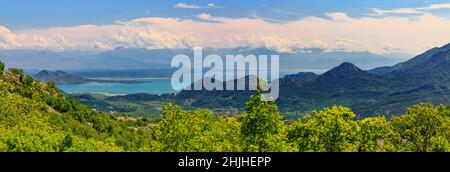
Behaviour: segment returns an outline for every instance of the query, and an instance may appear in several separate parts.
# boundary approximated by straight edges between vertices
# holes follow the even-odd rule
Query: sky
[[[0,0],[0,49],[32,49],[71,50],[107,50],[119,47],[156,49],[163,48],[189,48],[197,46],[217,48],[250,47],[265,47],[282,52],[292,52],[307,48],[320,48],[330,51],[366,51],[378,54],[397,53],[417,54],[430,48],[450,43],[450,0],[306,0],[247,0],[243,1],[233,0],[97,0]]]

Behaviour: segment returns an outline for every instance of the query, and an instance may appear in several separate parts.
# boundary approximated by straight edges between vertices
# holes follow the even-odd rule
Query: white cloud
[[[443,9],[450,9],[450,3],[445,3],[447,4],[432,4],[426,7],[425,7],[421,9],[428,10]]]
[[[61,50],[66,49],[73,48],[77,47],[76,43],[68,41],[62,36],[57,34],[46,36],[34,34],[17,34],[12,32],[6,27],[0,25],[0,49],[21,49],[25,48],[36,49],[50,49]]]
[[[111,44],[116,47],[139,48],[155,49],[176,48],[190,48],[190,44],[191,45],[195,44],[195,38],[188,33],[179,34],[175,34],[168,32],[159,30],[159,31],[155,30],[148,26],[144,28],[137,28],[132,26],[128,26],[128,27],[121,29],[118,33],[114,34],[110,37],[112,41]]]
[[[344,13],[327,13],[325,18],[315,17],[307,17],[292,21],[287,21],[280,23],[269,22],[262,18],[229,18],[213,16],[204,12],[197,16],[200,20],[155,17],[134,19],[106,25],[88,25],[28,30],[17,32],[11,31],[5,27],[0,27],[0,49],[28,48],[39,49],[109,49],[118,47],[145,48],[151,49],[158,48],[187,48],[198,46],[217,48],[232,48],[241,46],[256,47],[263,46],[283,52],[292,52],[299,48],[320,48],[331,51],[368,51],[379,54],[392,52],[419,53],[437,45],[442,45],[450,42],[450,20],[427,13],[418,16],[413,19],[403,16],[368,17],[356,18],[351,17]]]
[[[221,17],[211,16],[210,14],[202,13],[200,14],[198,14],[197,17],[198,18],[206,21],[221,22],[227,21],[227,18]]]
[[[335,12],[333,13],[326,13],[325,15],[329,17],[335,21],[342,21],[340,22],[349,21],[351,19],[346,13],[340,12]]]
[[[374,14],[372,15],[378,16],[382,16],[390,14],[422,14],[426,12],[417,9],[411,8],[402,8],[389,10],[385,10],[376,8],[373,9]]]
[[[190,9],[201,9],[202,7],[197,5],[191,4],[181,3],[177,3],[179,4],[175,4],[174,7],[175,8]]]
[[[213,3],[208,3],[207,7],[212,8],[224,8]]]
[[[209,3],[205,6],[203,6],[192,4],[182,3],[178,3],[174,5],[174,8],[187,9],[198,9],[215,8],[224,8],[213,3]]]
[[[450,9],[450,3],[446,3],[444,4],[431,4],[427,6],[423,7],[413,8],[406,8],[388,9],[382,9],[374,8],[372,9],[373,13],[368,15],[378,16],[382,16],[392,14],[423,14],[428,12],[428,11],[440,9]]]

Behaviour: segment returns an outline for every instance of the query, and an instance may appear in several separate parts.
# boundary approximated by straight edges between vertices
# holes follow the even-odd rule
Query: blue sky
[[[0,0],[0,49],[99,50],[113,49],[119,47],[156,49],[179,48],[191,48],[197,46],[216,48],[255,47],[264,47],[283,52],[291,52],[299,49],[312,48],[319,48],[329,51],[366,51],[378,54],[401,53],[416,54],[437,46],[441,46],[450,42],[450,0],[199,0],[195,1],[191,0]]]
[[[448,3],[448,0],[336,0],[241,0],[199,0],[195,1],[191,0],[88,0],[0,0],[0,24],[12,29],[42,28],[60,26],[69,26],[87,24],[105,24],[123,20],[127,20],[135,18],[152,17],[164,17],[193,18],[200,13],[207,13],[216,16],[220,16],[234,18],[258,16],[266,18],[267,20],[280,21],[293,20],[307,16],[323,16],[324,13],[334,11],[344,12],[353,17],[360,17],[365,15],[370,12],[372,8],[386,9],[407,8],[422,7],[431,4]],[[177,3],[181,3],[203,7],[199,9],[189,9],[173,8]],[[441,15],[448,15],[448,10],[437,10],[432,12]],[[205,8],[211,3],[221,7],[222,8]]]

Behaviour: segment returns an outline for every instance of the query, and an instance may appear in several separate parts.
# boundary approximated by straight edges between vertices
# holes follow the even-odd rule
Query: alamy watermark
[[[200,46],[193,49],[193,60],[187,55],[178,55],[174,56],[171,62],[171,66],[179,69],[174,72],[171,79],[172,88],[176,90],[224,90],[258,90],[256,80],[252,81],[248,78],[252,77],[257,78],[260,82],[259,87],[262,92],[261,99],[265,101],[275,101],[279,95],[279,55],[265,55],[226,55],[222,57],[216,54],[209,54],[205,57],[203,57],[203,50]],[[255,82],[253,83],[245,83],[247,82]]]

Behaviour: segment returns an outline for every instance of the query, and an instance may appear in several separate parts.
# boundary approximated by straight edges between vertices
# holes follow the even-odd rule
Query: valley
[[[375,68],[370,70],[363,70],[351,63],[346,62],[322,74],[303,72],[284,76],[280,80],[280,97],[276,102],[281,112],[288,118],[294,119],[314,110],[335,105],[341,105],[351,107],[359,118],[374,116],[384,116],[391,117],[405,112],[407,107],[422,102],[427,102],[433,104],[450,104],[450,55],[450,44],[439,48],[434,48],[409,60],[390,67]],[[108,109],[114,109],[118,113],[124,113],[136,116],[149,112],[157,114],[161,112],[164,103],[171,102],[179,104],[188,109],[199,108],[209,108],[217,112],[229,115],[234,115],[244,110],[245,101],[255,92],[250,90],[238,91],[205,91],[183,90],[175,95],[171,94],[154,94],[148,93],[142,94],[136,93],[127,95],[109,96],[89,96],[89,94],[73,95],[77,98],[85,97],[82,102],[87,104],[93,108]]]

